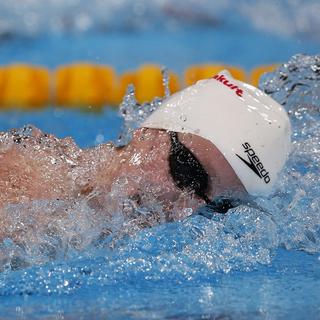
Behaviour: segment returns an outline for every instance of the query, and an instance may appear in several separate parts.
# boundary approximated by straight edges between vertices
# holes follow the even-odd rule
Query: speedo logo
[[[242,144],[242,145],[247,156],[248,160],[247,160],[236,154],[237,157],[244,163],[261,179],[263,179],[266,184],[268,184],[269,183],[271,179],[270,178],[269,173],[264,167],[262,163],[251,146],[247,141],[246,143]]]
[[[240,97],[244,96],[243,95],[243,90],[236,85],[231,83],[222,73],[221,75],[217,74],[212,78],[220,82],[231,89],[232,90]]]

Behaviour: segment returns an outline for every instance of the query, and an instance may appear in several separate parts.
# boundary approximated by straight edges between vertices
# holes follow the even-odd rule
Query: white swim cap
[[[162,129],[184,133],[191,133],[202,137],[212,142],[224,156],[231,166],[248,192],[253,195],[270,194],[278,174],[284,165],[290,151],[290,141],[291,129],[289,119],[286,112],[282,106],[260,90],[250,85],[234,79],[227,71],[222,71],[211,79],[199,81],[194,85],[174,94],[165,100],[160,107],[147,118],[142,127]]]

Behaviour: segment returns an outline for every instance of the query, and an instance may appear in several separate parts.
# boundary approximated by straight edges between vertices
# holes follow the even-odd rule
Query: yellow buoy
[[[28,109],[33,107],[39,108],[49,103],[49,71],[43,67],[33,66],[22,64],[14,64],[1,68],[0,74],[0,105],[10,107],[17,106]]]
[[[184,81],[186,86],[189,86],[202,79],[207,79],[212,77],[216,74],[225,69],[226,69],[230,72],[233,77],[237,79],[242,81],[246,81],[246,74],[244,70],[242,68],[238,67],[230,66],[226,65],[210,64],[204,64],[200,65],[194,65],[189,67],[185,70],[184,77]]]
[[[184,80],[185,86],[189,86],[195,83],[199,80],[201,79],[200,76],[200,67],[195,65],[194,65],[185,69],[184,76]]]
[[[100,107],[107,104],[112,105],[120,105],[129,84],[133,84],[136,90],[136,95],[138,103],[150,102],[156,97],[164,97],[163,79],[160,65],[146,64],[141,66],[135,71],[125,72],[118,78],[112,67],[88,63],[77,63],[58,67],[52,75],[46,68],[42,67],[24,64],[16,64],[0,67],[0,108],[19,106],[25,109],[38,108],[50,103],[59,105],[72,106]],[[274,71],[279,65],[275,64],[258,66],[252,70],[248,79],[244,70],[238,67],[219,64],[202,64],[200,65],[193,65],[185,69],[184,76],[184,85],[188,86],[202,79],[210,78],[224,69],[229,70],[233,77],[239,80],[249,82],[257,87],[261,76],[265,73]],[[181,88],[180,78],[174,73],[169,71],[169,89],[172,94]]]
[[[115,99],[116,89],[116,75],[112,67],[107,66],[103,66],[86,63],[79,63],[72,65],[64,66],[60,67],[56,70],[54,79],[55,87],[55,101],[57,105],[76,106],[92,106],[94,107],[113,103]]]
[[[169,86],[170,92],[171,94],[176,92],[180,90],[181,88],[179,77],[176,73],[170,72],[169,73]]]
[[[3,102],[3,95],[5,88],[5,72],[4,68],[0,68],[0,105],[2,105],[2,107],[4,103]]]
[[[137,70],[135,79],[136,93],[137,101],[140,103],[149,102],[156,97],[164,97],[164,92],[163,79],[161,70],[160,66],[151,64],[147,64],[142,66]],[[180,86],[178,76],[171,72],[169,72],[169,87],[171,92],[175,92],[179,90]]]

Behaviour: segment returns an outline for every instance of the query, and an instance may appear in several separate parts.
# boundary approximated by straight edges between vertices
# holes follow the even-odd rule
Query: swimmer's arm
[[[20,201],[25,197],[29,198],[33,196],[34,191],[34,187],[36,184],[38,179],[36,170],[33,169],[31,164],[26,161],[25,157],[21,154],[17,148],[13,147],[9,149],[0,153],[0,207],[8,203],[14,203]]]
[[[28,152],[23,151],[20,146],[13,145],[9,148],[0,150],[0,208],[7,204],[24,202],[26,201],[40,199],[52,199],[62,197],[63,199],[66,195],[60,185],[63,184],[65,172],[55,169],[52,164],[48,164],[47,158],[45,163],[34,158],[32,154],[28,154]]]

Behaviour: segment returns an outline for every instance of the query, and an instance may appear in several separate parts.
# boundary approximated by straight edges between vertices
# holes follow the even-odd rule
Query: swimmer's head
[[[216,146],[233,169],[249,194],[256,195],[265,195],[270,193],[276,181],[278,173],[284,165],[290,150],[290,142],[291,128],[287,114],[283,107],[267,95],[258,89],[250,85],[234,79],[226,70],[207,80],[202,80],[191,86],[171,96],[164,101],[160,108],[150,115],[142,125],[142,127],[162,129],[174,132],[190,133],[206,139]]]

